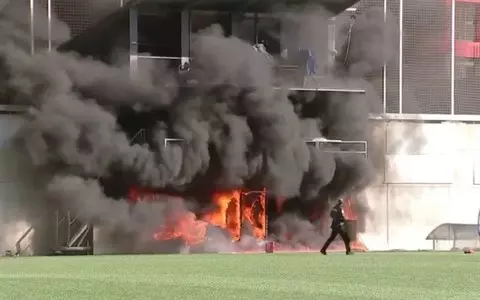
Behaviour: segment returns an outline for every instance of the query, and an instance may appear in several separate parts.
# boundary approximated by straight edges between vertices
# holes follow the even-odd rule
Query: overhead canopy
[[[310,5],[320,5],[324,7],[334,15],[338,14],[360,1],[358,0],[131,0],[125,5],[103,19],[92,27],[58,47],[57,51],[74,51],[83,55],[101,56],[106,54],[113,46],[117,39],[126,32],[128,33],[129,19],[129,12],[130,8],[141,7],[153,5],[157,7],[160,5],[166,8],[176,10],[204,10],[242,12],[269,12],[276,8],[301,6]]]
[[[475,240],[479,239],[479,229],[477,224],[469,224],[447,223],[443,223],[431,231],[425,240]]]

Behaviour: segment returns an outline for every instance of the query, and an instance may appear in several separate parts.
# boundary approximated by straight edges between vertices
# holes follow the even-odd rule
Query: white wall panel
[[[370,210],[367,216],[365,227],[365,232],[361,236],[363,241],[367,247],[367,248],[375,250],[381,250],[388,249],[388,222],[387,199],[387,191],[386,186],[382,186],[378,187],[373,187],[369,188],[365,191],[364,195],[367,200],[368,206]]]
[[[426,249],[432,249],[432,242],[426,240],[427,235],[437,226],[449,221],[450,195],[450,188],[443,186],[432,186],[398,185],[396,186],[389,186],[388,196],[389,240],[389,247],[393,249],[405,249],[409,250]]]
[[[459,148],[461,137],[459,137],[459,127],[451,123],[434,124],[397,122],[389,122],[387,128],[387,154],[408,154],[412,155],[427,154],[448,154],[455,151]]]
[[[454,177],[455,157],[450,155],[388,155],[386,159],[387,160],[386,169],[386,183],[393,183],[397,184],[401,183],[424,184],[448,184],[453,183]]]

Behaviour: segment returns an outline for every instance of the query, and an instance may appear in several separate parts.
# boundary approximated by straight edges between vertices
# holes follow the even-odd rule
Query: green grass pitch
[[[0,258],[0,299],[36,300],[49,299],[167,299],[309,299],[450,299],[480,299],[480,254],[466,255],[462,253],[358,253],[352,257],[334,253],[324,257],[319,254],[244,254],[166,255],[96,256],[11,258]]]

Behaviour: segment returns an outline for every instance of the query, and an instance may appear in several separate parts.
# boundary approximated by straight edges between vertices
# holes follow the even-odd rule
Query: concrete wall
[[[433,242],[425,240],[426,236],[437,226],[443,223],[457,223],[476,224],[480,206],[480,125],[455,122],[445,123],[423,123],[392,121],[388,122],[378,122],[374,124],[375,139],[380,149],[379,153],[385,153],[384,157],[375,159],[381,162],[376,182],[364,193],[372,210],[366,225],[366,231],[362,237],[368,248],[372,250],[395,249],[433,249]],[[440,242],[435,249],[451,249],[452,242]]]

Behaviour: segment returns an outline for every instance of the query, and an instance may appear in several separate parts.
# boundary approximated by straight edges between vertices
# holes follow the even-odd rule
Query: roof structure
[[[479,225],[475,224],[470,224],[448,223],[444,223],[439,225],[430,232],[426,238],[426,240],[476,240],[480,238]]]

